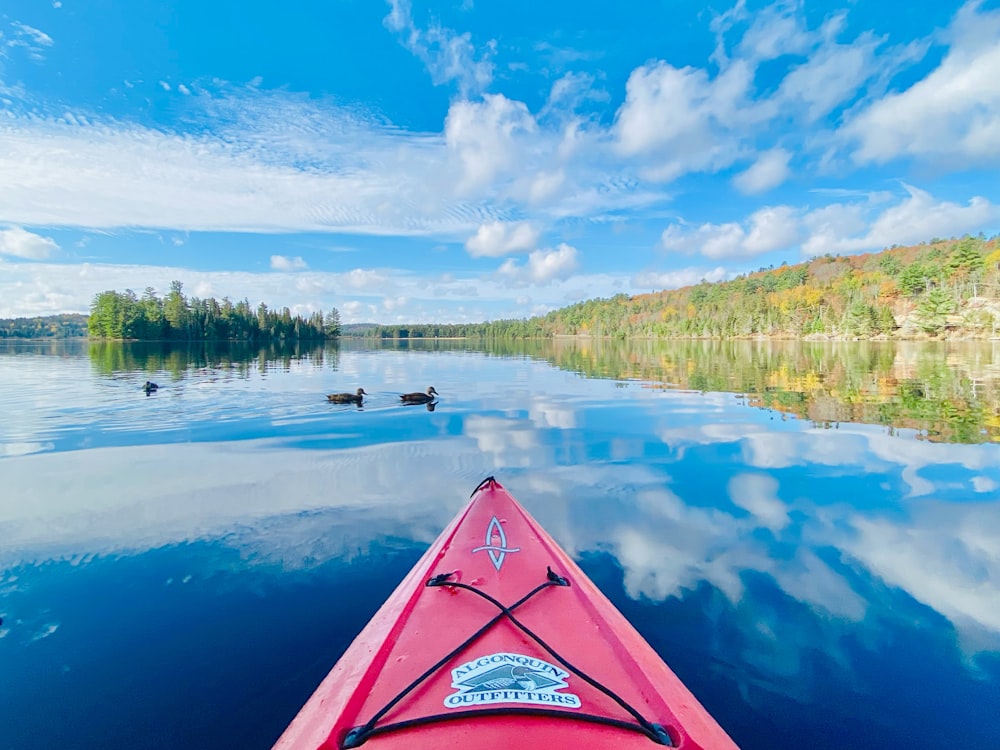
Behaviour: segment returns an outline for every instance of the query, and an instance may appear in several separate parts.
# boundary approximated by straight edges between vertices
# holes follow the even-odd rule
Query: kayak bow
[[[657,745],[696,750],[736,750],[736,745],[655,652],[561,548],[492,476],[475,489],[470,501],[420,559],[339,660],[276,743],[274,750],[331,750],[354,747],[435,749],[460,746],[478,750],[521,748],[653,748]]]

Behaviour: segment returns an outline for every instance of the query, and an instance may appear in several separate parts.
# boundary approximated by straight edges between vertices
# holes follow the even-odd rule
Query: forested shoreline
[[[87,337],[110,339],[167,340],[231,339],[238,340],[314,340],[344,336],[367,339],[504,339],[579,336],[605,338],[712,338],[865,339],[994,338],[1000,329],[1000,238],[980,235],[887,249],[879,253],[841,256],[826,255],[804,263],[763,269],[728,280],[633,296],[621,295],[584,301],[535,317],[464,324],[383,325],[372,323],[341,326],[338,310],[313,313],[307,318],[243,301],[185,298],[181,282],[175,281],[163,300],[149,287],[139,299],[132,290],[103,292],[95,297],[89,317],[68,315],[0,320],[0,338]]]
[[[624,338],[718,338],[918,339],[939,337],[987,338],[996,336],[1000,323],[1000,241],[979,236],[948,240],[935,239],[922,245],[890,248],[879,253],[844,256],[826,255],[805,263],[763,269],[728,280],[635,296],[621,295],[584,301],[537,317],[472,324],[445,325],[345,326],[344,335],[370,338],[502,338],[573,336]]]

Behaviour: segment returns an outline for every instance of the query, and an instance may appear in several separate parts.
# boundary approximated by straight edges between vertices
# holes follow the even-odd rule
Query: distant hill
[[[651,294],[589,301],[557,310],[544,317],[544,327],[548,335],[576,335],[707,338],[783,337],[788,338],[861,338],[994,337],[1000,322],[1000,251],[997,238],[968,237],[935,241],[915,246],[890,248],[879,253],[844,256],[826,255],[798,265],[762,269],[726,282],[707,283]]]
[[[836,338],[841,339],[961,337],[995,337],[1000,326],[1000,244],[997,237],[988,239],[982,235],[890,248],[878,253],[843,256],[826,255],[801,264],[763,268],[728,281],[698,284],[678,289],[634,296],[620,295],[577,303],[540,317],[496,321],[475,325],[401,325],[372,327],[363,335],[387,338],[456,337],[588,336],[626,338]]]
[[[87,316],[80,314],[61,314],[60,315],[20,318],[0,319],[0,339],[35,338],[76,338],[87,337]]]
[[[375,329],[379,328],[379,324],[373,323],[358,323],[354,324],[345,324],[341,326],[341,336],[366,336],[371,334]]]

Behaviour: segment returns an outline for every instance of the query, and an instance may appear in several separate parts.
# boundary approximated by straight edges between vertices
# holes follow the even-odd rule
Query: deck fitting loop
[[[439,586],[444,584],[455,574],[451,572],[446,573],[441,573],[434,576],[426,582],[426,586]]]
[[[547,580],[560,586],[564,586],[568,587],[570,585],[568,580],[564,577],[552,571],[551,567],[547,566]]]

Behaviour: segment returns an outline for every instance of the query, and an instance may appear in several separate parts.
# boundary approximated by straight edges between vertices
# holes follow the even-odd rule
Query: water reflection
[[[306,341],[272,342],[262,346],[238,341],[203,341],[180,344],[173,342],[116,342],[96,341],[85,345],[85,350],[96,372],[107,377],[122,373],[147,372],[167,372],[174,378],[214,376],[245,378],[254,372],[266,372],[271,369],[288,370],[295,361],[311,360],[318,366],[328,365],[336,370],[340,349],[336,342],[327,343]]]
[[[12,728],[16,747],[49,747],[87,736],[100,746],[156,747],[167,737],[180,746],[268,746],[392,587],[487,474],[496,474],[596,580],[744,748],[872,746],[899,747],[926,741],[928,710],[956,743],[983,748],[999,735],[994,705],[1000,705],[1000,520],[998,448],[986,441],[936,443],[914,428],[845,420],[833,427],[754,402],[747,390],[700,390],[666,367],[660,351],[661,379],[584,378],[539,356],[497,356],[461,351],[343,349],[334,368],[309,356],[236,381],[211,380],[188,368],[153,398],[115,385],[149,380],[147,371],[94,372],[89,355],[33,361],[33,377],[0,358],[0,367],[19,382],[18,401],[43,405],[37,412],[0,426],[3,443],[50,443],[42,452],[10,451],[0,461],[0,659],[12,680],[0,681],[0,723]],[[434,381],[443,395],[434,412],[399,406],[397,394]],[[363,410],[327,404],[325,394],[354,381],[372,393]],[[80,403],[61,409],[47,386],[55,375],[79,379]],[[55,726],[37,708],[56,700],[66,706],[67,727]],[[876,358],[895,369],[905,357],[898,351]],[[710,360],[682,368],[694,372],[727,364]],[[119,705],[135,718],[127,729],[117,717]],[[577,366],[586,347],[568,347]]]

